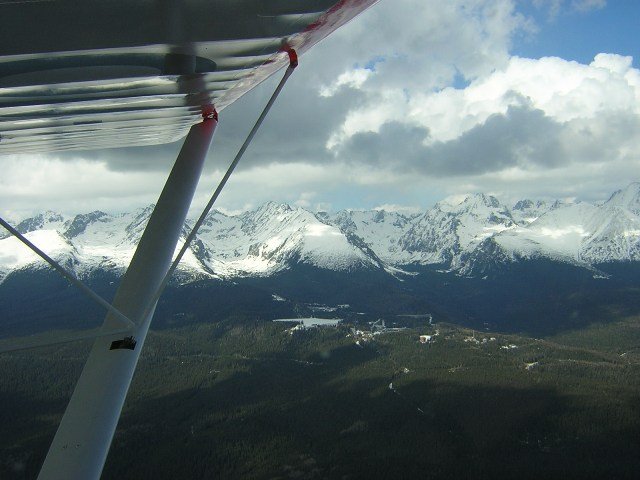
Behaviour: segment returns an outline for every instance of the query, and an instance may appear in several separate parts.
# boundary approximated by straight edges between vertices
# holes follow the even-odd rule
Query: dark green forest
[[[102,477],[106,479],[178,479],[211,478],[238,479],[481,478],[617,478],[637,478],[640,465],[640,318],[612,312],[608,320],[542,337],[480,331],[442,322],[364,338],[355,337],[349,325],[290,333],[286,324],[273,323],[250,312],[229,314],[226,318],[207,321],[166,324],[149,334]],[[0,438],[0,479],[35,479],[91,344],[76,343],[0,355],[0,395],[2,434]],[[419,344],[420,334],[434,335],[432,344]]]

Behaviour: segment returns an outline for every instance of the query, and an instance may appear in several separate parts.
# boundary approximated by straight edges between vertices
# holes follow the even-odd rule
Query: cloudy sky
[[[604,200],[611,192],[640,179],[640,53],[636,36],[640,26],[640,2],[634,0],[382,0],[375,6],[306,54],[220,199],[218,207],[231,213],[251,208],[269,200],[334,211],[345,208],[425,209],[446,196],[477,192],[492,193],[507,201],[523,198],[573,198],[589,201]],[[14,218],[46,208],[70,213],[93,210],[126,211],[155,201],[180,145],[69,154],[3,157],[0,181],[0,212]],[[278,81],[275,77],[223,111],[194,207],[203,205]]]

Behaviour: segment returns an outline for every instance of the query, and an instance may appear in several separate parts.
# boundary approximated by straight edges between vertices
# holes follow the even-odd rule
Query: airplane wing
[[[299,55],[373,4],[375,0],[103,0],[0,0],[0,155],[170,143],[184,137],[192,126],[201,121],[203,112],[213,107],[219,112],[288,63],[287,49],[294,48]]]

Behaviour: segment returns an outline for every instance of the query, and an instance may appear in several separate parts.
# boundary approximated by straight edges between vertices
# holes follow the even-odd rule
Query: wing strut
[[[96,339],[41,469],[38,479],[96,479],[100,477],[120,414],[155,308],[154,302],[148,314],[143,315],[168,269],[192,199],[217,122],[216,118],[205,118],[202,122],[191,127],[171,172],[114,299],[113,306],[136,323],[129,337],[111,335]],[[109,311],[102,327],[110,330],[119,320]]]

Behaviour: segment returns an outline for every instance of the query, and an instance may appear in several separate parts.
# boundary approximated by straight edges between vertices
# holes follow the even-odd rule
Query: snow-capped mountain
[[[589,225],[592,218],[598,210],[596,206],[585,203],[574,203],[553,207],[529,223],[521,223],[510,229],[501,232],[493,238],[497,245],[506,253],[521,258],[528,258],[542,256],[564,261],[581,262],[581,250],[584,243],[591,234]]]
[[[545,201],[533,201],[528,199],[517,201],[511,210],[511,214],[514,220],[519,224],[525,225],[531,223],[552,208]],[[559,201],[553,206],[557,208]]]
[[[224,275],[263,275],[276,272],[294,263],[302,263],[333,270],[349,270],[359,268],[378,268],[380,263],[360,246],[353,242],[336,226],[322,221],[314,214],[301,208],[269,202],[256,209],[232,218],[216,211],[210,214],[198,235],[214,263],[209,262],[207,266],[214,271],[224,268]]]
[[[343,210],[332,216],[325,214],[319,214],[318,217],[324,221],[339,227],[343,233],[353,239],[358,238],[360,242],[364,242],[381,260],[390,264],[399,265],[407,262],[408,257],[400,241],[420,215],[405,215],[395,212],[387,212],[383,210],[363,211],[349,211]]]
[[[615,192],[607,201],[600,205],[594,205],[582,202],[569,204],[552,205],[550,209],[528,224],[523,224],[495,236],[495,240],[505,253],[519,257],[544,257],[586,265],[616,261],[640,261],[640,183],[633,183],[623,190]]]
[[[461,255],[465,252],[474,250],[485,238],[490,237],[506,229],[512,228],[516,225],[508,208],[500,203],[495,197],[481,194],[467,196],[462,202],[457,204],[446,201],[439,202],[422,216],[417,219],[409,230],[401,237],[400,242],[404,250],[408,255],[406,263],[437,264],[444,264],[456,269],[460,263]]]
[[[325,269],[344,271],[365,268],[379,269],[386,267],[368,247],[354,239],[350,240],[337,226],[321,221],[312,213],[301,208],[270,202],[255,210],[233,217],[214,210],[207,218],[190,249],[181,262],[180,272],[191,277],[223,277],[269,275],[297,263],[302,263]],[[68,218],[50,211],[19,222],[17,229],[54,259],[72,269],[77,275],[82,276],[96,269],[123,271],[130,261],[152,210],[151,206],[134,212],[115,215],[97,211]],[[15,238],[6,236],[0,242],[0,277],[4,277],[12,271],[24,268],[41,268],[45,264]],[[184,240],[190,228],[189,223],[181,234]]]
[[[593,262],[595,261],[623,259],[636,261],[640,259],[640,184],[633,184],[626,189],[614,193],[608,201],[602,205],[590,220],[588,227],[592,234],[584,243],[581,250],[581,256],[584,260]]]
[[[606,201],[600,204],[522,200],[509,207],[493,196],[482,194],[469,195],[460,200],[443,200],[422,214],[404,214],[382,210],[364,211],[342,211],[332,215],[325,212],[313,213],[302,208],[269,202],[254,210],[232,217],[215,210],[208,216],[181,265],[182,278],[265,276],[303,264],[335,271],[351,271],[365,269],[392,272],[409,265],[433,265],[462,274],[471,274],[490,265],[504,265],[524,259],[545,258],[586,267],[605,262],[640,260],[640,183],[635,183],[615,193]],[[132,212],[114,215],[99,211],[71,216],[47,212],[17,222],[17,229],[54,258],[82,276],[97,269],[123,271],[128,264],[152,210],[151,206]],[[14,238],[4,235],[0,239],[0,279],[19,269],[43,267],[43,262]],[[188,223],[183,233],[183,239],[190,227]]]
[[[398,266],[413,264],[437,264],[459,273],[471,273],[478,265],[499,264],[541,257],[587,267],[600,263],[616,261],[640,261],[640,183],[633,183],[623,190],[615,192],[608,201],[598,205],[581,202],[520,200],[512,207],[506,206],[493,196],[480,194],[466,196],[462,201],[443,200],[422,215],[411,217],[392,216],[383,236],[371,227],[365,212],[342,212],[333,218],[333,222],[361,236],[385,262]]]

